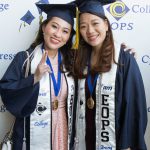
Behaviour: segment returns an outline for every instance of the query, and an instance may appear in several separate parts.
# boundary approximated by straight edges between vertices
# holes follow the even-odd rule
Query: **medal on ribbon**
[[[90,98],[88,98],[87,103],[87,105],[89,109],[93,109],[94,107],[94,101],[92,97],[90,95]]]
[[[92,78],[91,80],[91,75],[88,70],[88,75],[87,80],[88,88],[90,92],[90,96],[87,100],[87,105],[89,109],[93,109],[95,104],[93,99],[92,96],[93,91],[98,77],[98,74],[95,75],[94,80],[92,85],[92,80],[91,82]],[[89,66],[88,69],[89,71]]]
[[[59,93],[61,85],[61,73],[60,69],[61,59],[61,54],[59,49],[58,51],[58,71],[57,82],[56,80],[52,66],[49,58],[47,56],[46,62],[49,66],[51,70],[50,77],[51,77],[54,89],[54,93],[56,98],[52,103],[52,108],[53,110],[57,110],[58,106],[58,102],[59,104],[57,97]],[[43,49],[42,50],[43,52]]]

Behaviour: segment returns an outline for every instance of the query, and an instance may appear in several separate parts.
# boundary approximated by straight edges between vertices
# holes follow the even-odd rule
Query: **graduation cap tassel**
[[[22,150],[26,150],[26,138],[23,138],[23,145]]]
[[[76,35],[74,43],[72,48],[74,49],[78,49],[79,43],[79,11],[77,6],[76,9]]]
[[[26,118],[24,116],[24,132],[23,143],[22,150],[26,150]]]
[[[39,24],[41,24],[43,20],[43,18],[42,14],[40,14],[39,19]]]

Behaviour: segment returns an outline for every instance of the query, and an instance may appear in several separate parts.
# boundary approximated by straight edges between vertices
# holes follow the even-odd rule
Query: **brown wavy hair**
[[[108,24],[108,31],[107,31],[105,39],[101,48],[98,53],[96,65],[92,66],[90,72],[91,74],[100,73],[104,73],[110,71],[111,67],[113,62],[116,63],[115,58],[115,54],[114,41],[112,32],[110,23],[107,17],[105,16],[98,16],[105,20],[107,20]],[[84,73],[84,71],[88,64],[89,59],[91,55],[92,50],[92,46],[91,46],[87,43],[84,40],[80,35],[79,49],[76,55],[75,63],[74,68],[74,72],[76,77],[77,75],[77,78],[85,78],[87,75],[87,73]]]
[[[61,53],[63,57],[63,58],[60,68],[62,72],[66,72],[66,71],[70,73],[71,76],[72,74],[73,63],[74,57],[74,50],[71,49],[72,45],[72,40],[73,36],[75,33],[74,29],[73,31],[73,26],[72,28],[70,37],[68,41],[65,45],[60,48]],[[48,22],[52,19],[51,18],[44,20],[40,25],[39,30],[37,34],[37,36],[35,40],[31,45],[32,50],[33,49],[38,45],[42,43],[44,43],[44,38],[42,28],[43,26],[48,24]],[[65,71],[64,69],[65,66]]]

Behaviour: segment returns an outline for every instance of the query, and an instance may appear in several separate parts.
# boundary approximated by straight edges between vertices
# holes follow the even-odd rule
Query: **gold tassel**
[[[40,14],[39,18],[39,22],[40,26],[43,20],[43,18],[42,14]]]
[[[76,33],[75,40],[73,44],[72,49],[78,49],[79,43],[79,11],[77,6],[76,9]]]

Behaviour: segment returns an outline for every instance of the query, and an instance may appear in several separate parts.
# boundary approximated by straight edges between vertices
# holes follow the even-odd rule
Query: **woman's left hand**
[[[124,51],[129,51],[130,54],[133,54],[134,57],[137,58],[137,54],[134,48],[131,48],[124,43],[121,43],[121,46],[124,47]]]

